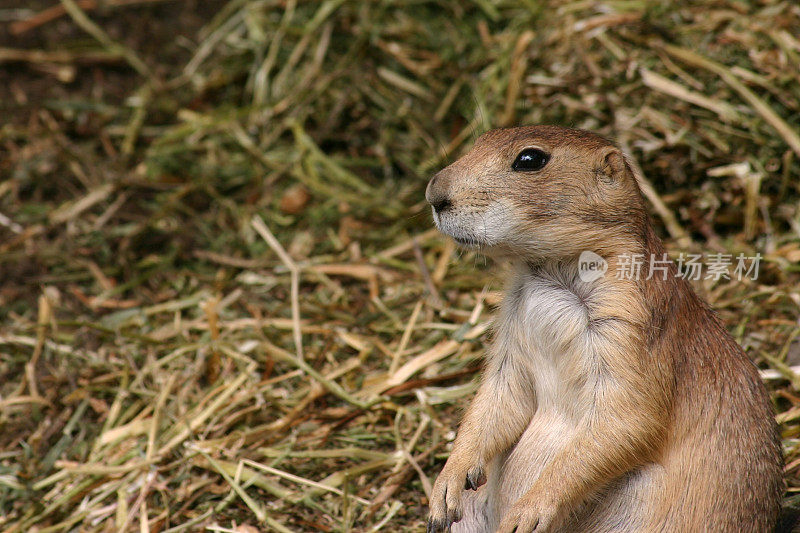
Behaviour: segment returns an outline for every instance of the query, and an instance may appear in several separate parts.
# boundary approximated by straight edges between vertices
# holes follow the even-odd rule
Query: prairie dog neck
[[[559,260],[548,260],[533,264],[522,261],[514,261],[511,267],[513,272],[506,290],[504,309],[519,312],[524,310],[517,308],[522,304],[520,297],[524,295],[536,295],[538,305],[546,307],[549,301],[556,310],[567,304],[581,310],[585,316],[585,320],[578,320],[578,316],[571,317],[584,329],[592,327],[599,321],[616,318],[624,319],[630,324],[644,324],[644,307],[653,307],[657,302],[645,302],[653,292],[663,292],[666,288],[658,285],[670,283],[669,279],[662,280],[655,277],[648,279],[647,265],[642,265],[641,275],[636,280],[617,276],[616,272],[619,267],[619,255],[606,258],[607,266],[606,274],[590,281],[581,280],[579,259]],[[558,318],[551,309],[535,309],[529,307],[528,311],[538,316],[542,314],[555,322]]]

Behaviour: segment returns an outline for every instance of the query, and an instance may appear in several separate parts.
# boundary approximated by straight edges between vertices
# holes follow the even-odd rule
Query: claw
[[[448,509],[447,514],[447,527],[449,528],[452,524],[452,523],[460,521],[462,517],[461,511],[457,511],[454,509]]]
[[[477,490],[481,486],[486,483],[487,479],[484,470],[481,468],[468,472],[465,482],[465,489]]]
[[[450,526],[445,520],[433,519],[429,519],[427,525],[427,533],[437,533],[441,531],[445,531],[445,530],[449,531]]]

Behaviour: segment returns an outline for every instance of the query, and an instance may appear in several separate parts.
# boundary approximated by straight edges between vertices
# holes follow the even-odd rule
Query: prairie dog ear
[[[599,179],[606,183],[611,183],[621,181],[628,177],[632,176],[632,172],[619,148],[613,146],[609,146],[601,150],[598,166],[596,172]]]

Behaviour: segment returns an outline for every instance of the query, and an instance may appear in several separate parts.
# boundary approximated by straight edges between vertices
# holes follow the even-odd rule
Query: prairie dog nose
[[[449,194],[447,180],[442,176],[440,172],[433,176],[429,182],[426,191],[426,199],[432,206],[435,211],[439,213],[451,207],[452,203],[449,197]]]

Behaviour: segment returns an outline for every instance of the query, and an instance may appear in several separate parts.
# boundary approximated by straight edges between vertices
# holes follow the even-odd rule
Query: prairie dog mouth
[[[508,206],[499,201],[492,201],[483,211],[451,209],[441,212],[433,211],[433,217],[437,227],[441,232],[451,237],[458,244],[469,249],[479,249],[493,246],[504,242],[508,237],[513,224]]]
[[[440,232],[451,238],[458,244],[465,247],[474,249],[482,247],[483,242],[476,236],[471,234],[471,232],[463,227],[459,220],[455,219],[451,214],[437,213],[434,209],[433,216],[436,226]]]
[[[463,238],[451,235],[450,236],[453,240],[460,245],[471,248],[480,248],[482,245],[482,243],[476,239],[471,239]]]

